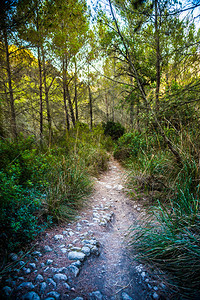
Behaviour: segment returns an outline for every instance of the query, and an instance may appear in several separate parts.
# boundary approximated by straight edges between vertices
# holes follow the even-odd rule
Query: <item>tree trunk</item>
[[[9,48],[8,43],[7,32],[5,28],[4,27],[3,33],[5,45],[6,53],[6,67],[8,83],[9,91],[9,100],[11,116],[11,130],[13,138],[14,139],[16,140],[17,138],[17,132],[16,117],[14,101],[14,97],[13,93],[12,82],[11,71],[9,53]]]
[[[158,0],[155,0],[155,33],[156,51],[156,109],[159,110],[159,101],[160,83],[160,78],[161,74],[160,69],[160,59],[161,61],[160,54],[160,40],[159,36],[158,19]]]
[[[49,90],[47,86],[46,77],[46,72],[45,57],[44,50],[42,46],[42,54],[43,70],[43,76],[45,92],[45,99],[47,111],[48,130],[49,132],[49,146],[51,145],[53,133],[52,130],[52,121],[50,109],[49,100]]]
[[[68,101],[70,112],[73,126],[75,126],[76,121],[75,120],[74,112],[71,99],[69,88],[69,84],[67,82],[66,85],[66,94]]]
[[[76,61],[76,57],[75,59],[75,73],[74,84],[75,88],[74,93],[74,99],[75,107],[76,121],[78,121],[78,106],[77,99],[78,101],[77,96],[77,70]]]
[[[156,124],[157,124],[160,131],[160,133],[163,137],[165,142],[165,144],[167,144],[169,148],[176,158],[178,164],[182,165],[182,159],[179,153],[176,149],[175,147],[165,134],[161,125],[155,113],[152,109],[150,104],[149,103],[147,98],[143,87],[137,72],[137,70],[135,67],[135,65],[131,58],[128,47],[124,38],[121,32],[119,27],[115,16],[113,10],[111,2],[111,0],[108,0],[111,12],[111,14],[115,23],[117,32],[119,36],[120,37],[126,51],[126,57],[127,61],[129,64],[130,68],[132,71],[134,75],[139,89],[142,97],[146,105],[149,109],[154,117]]]
[[[66,69],[65,60],[63,57],[63,99],[64,105],[65,115],[66,127],[69,132],[70,128],[69,115],[68,112],[67,103],[66,98],[67,100],[66,93]]]
[[[130,104],[130,121],[131,129],[133,129],[133,124],[134,114],[133,110],[134,106],[133,100],[131,97]]]
[[[89,102],[90,114],[90,127],[92,130],[93,126],[93,110],[92,101],[92,97],[90,85],[88,85],[89,98]]]
[[[39,91],[40,107],[40,142],[41,146],[43,142],[43,105],[42,88],[43,90],[42,83],[42,68],[41,59],[40,48],[39,43],[37,47],[38,53],[38,62],[39,78]]]

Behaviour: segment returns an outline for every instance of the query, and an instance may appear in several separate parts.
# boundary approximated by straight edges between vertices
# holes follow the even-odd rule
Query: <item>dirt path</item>
[[[165,286],[162,282],[150,276],[144,266],[133,261],[128,250],[125,235],[127,234],[129,226],[133,223],[138,214],[144,213],[139,205],[133,205],[123,191],[123,187],[124,175],[123,171],[117,162],[111,160],[109,169],[95,184],[95,190],[86,208],[81,212],[76,221],[66,226],[50,230],[46,234],[29,254],[13,257],[11,258],[16,261],[16,266],[15,270],[5,282],[2,293],[4,294],[6,299],[28,299],[37,300],[44,299],[48,300],[57,299],[122,299],[126,300],[131,299],[137,300],[154,299],[170,299],[166,295]]]

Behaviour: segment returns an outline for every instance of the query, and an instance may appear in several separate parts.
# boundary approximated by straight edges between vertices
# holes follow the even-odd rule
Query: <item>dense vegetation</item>
[[[200,276],[199,260],[200,256],[199,208],[200,180],[199,98],[200,78],[200,58],[199,45],[200,33],[198,25],[200,1],[185,1],[181,2],[160,0],[150,1],[128,1],[120,0],[96,1],[95,6],[88,8],[84,0],[69,1],[55,0],[5,0],[2,5],[0,15],[0,193],[2,241],[12,249],[22,242],[32,238],[51,223],[73,217],[85,198],[91,190],[91,176],[98,176],[99,172],[106,169],[108,157],[107,153],[115,142],[114,156],[130,170],[129,183],[132,198],[140,201],[149,208],[149,219],[134,225],[130,237],[130,243],[137,251],[138,257],[168,271],[184,293],[195,293],[199,286]]]

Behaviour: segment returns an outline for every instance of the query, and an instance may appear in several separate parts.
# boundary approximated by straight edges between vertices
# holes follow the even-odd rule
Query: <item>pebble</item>
[[[20,284],[17,288],[17,290],[20,290],[24,288],[30,289],[34,289],[35,287],[32,282],[24,282]]]
[[[146,274],[145,272],[142,272],[141,275],[143,279],[145,279],[143,278],[147,275]]]
[[[65,248],[61,248],[60,251],[64,254],[68,252],[69,251]]]
[[[48,278],[47,281],[48,283],[53,285],[54,288],[56,288],[57,284],[56,283],[52,278]]]
[[[95,246],[91,248],[91,253],[98,256],[100,253],[100,251],[98,247],[96,246]]]
[[[24,273],[26,274],[30,274],[31,273],[31,269],[29,268],[26,269],[25,267]]]
[[[72,300],[85,300],[81,297],[77,297]]]
[[[84,260],[86,255],[82,252],[72,251],[70,253],[69,251],[68,258],[70,260],[78,260],[83,261]]]
[[[49,259],[46,261],[47,266],[48,265],[49,265],[53,263],[53,260]]]
[[[87,255],[85,256],[90,256],[91,252],[90,248],[86,246],[82,247],[81,251],[85,254]]]
[[[74,262],[70,265],[73,265],[77,267],[80,267],[81,265],[81,261],[78,260]]]
[[[22,297],[23,300],[40,300],[40,298],[38,294],[32,291],[30,292],[29,292]]]
[[[42,255],[43,254],[39,251],[34,251],[32,254],[32,255],[41,257]]]
[[[12,289],[8,286],[5,286],[2,290],[4,296],[9,297],[11,293]]]
[[[19,261],[19,265],[22,266],[26,265],[25,264],[25,262],[23,261]]]
[[[153,298],[154,299],[159,299],[159,295],[155,292],[154,291]]]
[[[45,246],[44,247],[45,252],[49,252],[53,251],[51,247],[47,245]]]
[[[89,294],[90,296],[90,300],[102,300],[103,298],[103,296],[100,291],[95,291]]]
[[[18,259],[18,255],[14,253],[11,253],[9,256],[9,258],[13,261],[17,261]]]
[[[55,235],[54,238],[55,241],[62,240],[64,238],[63,235]]]
[[[73,236],[74,234],[74,232],[70,231],[68,233],[69,236]]]
[[[66,275],[61,273],[58,273],[54,275],[53,278],[55,281],[67,281],[67,276]]]
[[[45,291],[47,287],[47,286],[46,282],[42,282],[40,285],[40,292],[43,294]]]
[[[48,293],[47,296],[53,297],[57,300],[61,299],[61,296],[58,292],[52,291]]]
[[[43,276],[40,274],[38,274],[35,279],[36,282],[40,282],[44,280]]]
[[[129,296],[126,292],[123,292],[122,295],[122,300],[133,300],[133,298]]]
[[[34,263],[30,263],[29,265],[32,269],[36,269],[36,264]]]
[[[71,290],[71,288],[68,283],[64,282],[66,283],[63,283],[63,287],[67,289],[67,290]]]
[[[71,273],[75,276],[73,277],[77,277],[79,273],[79,271],[78,267],[74,265],[70,265],[69,267],[68,265],[68,269],[70,272]]]

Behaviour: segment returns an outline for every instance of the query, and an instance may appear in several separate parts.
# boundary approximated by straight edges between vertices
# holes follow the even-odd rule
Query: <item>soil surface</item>
[[[145,216],[144,208],[131,200],[126,195],[124,187],[125,173],[119,164],[115,161],[111,159],[108,171],[101,175],[99,179],[95,181],[95,189],[86,206],[79,214],[76,221],[47,231],[44,236],[29,253],[18,255],[18,257],[12,257],[16,265],[15,269],[10,275],[4,283],[3,294],[9,299],[30,299],[34,300],[45,299],[77,299],[101,299],[132,299],[136,300],[155,299],[171,299],[170,295],[167,290],[166,284],[157,276],[149,272],[147,267],[134,260],[133,255],[127,246],[128,242],[126,236],[130,226],[135,222],[136,218],[141,218]],[[82,262],[70,259],[69,253],[74,252],[82,253],[89,248],[89,251],[84,258]],[[66,276],[54,276],[57,274],[62,274]],[[87,249],[82,249],[85,245]]]

